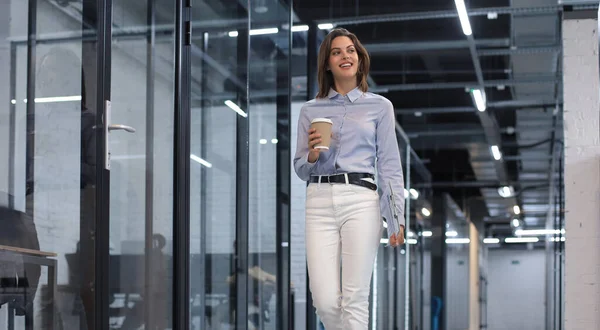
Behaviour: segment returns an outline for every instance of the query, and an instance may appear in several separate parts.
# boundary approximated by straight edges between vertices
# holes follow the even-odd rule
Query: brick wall
[[[597,19],[563,20],[564,106],[565,136],[565,195],[566,229],[565,308],[565,330],[597,329],[600,322],[600,250],[600,163],[600,130],[599,91],[598,24]]]

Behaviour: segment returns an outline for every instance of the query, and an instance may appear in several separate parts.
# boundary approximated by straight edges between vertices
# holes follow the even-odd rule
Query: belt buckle
[[[327,175],[326,178],[327,176],[327,181],[331,186],[332,184],[332,182],[330,180],[331,175]]]

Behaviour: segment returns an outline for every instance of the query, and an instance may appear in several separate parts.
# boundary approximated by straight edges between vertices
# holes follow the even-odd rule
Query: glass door
[[[164,329],[173,328],[173,271],[174,185],[175,97],[176,1],[145,0],[141,1],[111,0],[111,35],[108,60],[110,89],[104,109],[107,156],[103,167],[110,172],[109,199],[109,219],[108,298],[110,303],[107,316],[111,329]]]
[[[0,19],[0,74],[5,83],[0,86],[0,153],[0,168],[3,172],[0,181],[0,306],[0,328],[19,329],[94,329],[96,312],[96,236],[98,185],[97,129],[99,120],[96,102],[98,68],[96,64],[98,44],[96,1],[73,2],[36,0],[2,0]]]

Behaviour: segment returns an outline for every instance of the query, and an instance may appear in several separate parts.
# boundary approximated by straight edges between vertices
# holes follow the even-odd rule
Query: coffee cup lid
[[[324,118],[316,118],[312,120],[311,123],[322,122],[326,122],[332,124],[332,121],[330,119]]]

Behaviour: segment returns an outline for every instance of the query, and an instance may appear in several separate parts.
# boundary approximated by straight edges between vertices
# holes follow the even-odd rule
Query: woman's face
[[[332,42],[329,56],[328,65],[332,73],[335,80],[339,80],[356,79],[359,63],[359,59],[357,51],[351,39],[345,36],[341,36],[335,38]]]

